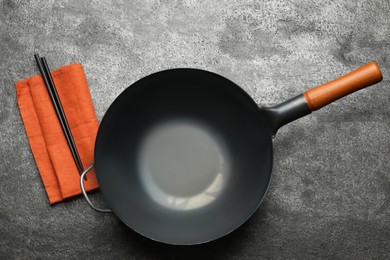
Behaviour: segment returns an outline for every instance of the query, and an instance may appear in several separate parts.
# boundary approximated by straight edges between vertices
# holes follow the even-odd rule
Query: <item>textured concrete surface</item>
[[[390,258],[390,106],[390,71],[390,5],[387,0],[309,1],[301,0],[257,1],[217,1],[213,0],[193,1],[31,1],[0,0],[0,259],[53,259],[198,258],[350,258]],[[275,139],[275,163],[273,179],[268,195],[257,213],[242,227],[227,237],[205,245],[189,247],[172,247],[150,241],[129,230],[112,215],[99,214],[92,211],[81,197],[53,206],[49,205],[29,147],[16,103],[14,82],[37,73],[33,57],[34,51],[46,56],[52,68],[73,62],[81,62],[84,66],[99,119],[118,94],[137,79],[162,69],[181,67],[195,67],[217,72],[241,85],[261,105],[272,105],[349,71],[371,60],[376,60],[382,68],[385,81],[375,86],[352,95],[283,128]],[[98,192],[91,196],[96,203],[104,203]]]

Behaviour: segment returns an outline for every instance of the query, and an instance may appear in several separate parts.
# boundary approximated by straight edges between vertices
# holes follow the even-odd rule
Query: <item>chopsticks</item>
[[[77,168],[80,175],[84,170],[78,151],[76,146],[65,114],[62,106],[53,80],[45,57],[40,58],[38,54],[34,55],[40,72],[47,89],[58,118],[65,136],[73,157],[75,163]]]

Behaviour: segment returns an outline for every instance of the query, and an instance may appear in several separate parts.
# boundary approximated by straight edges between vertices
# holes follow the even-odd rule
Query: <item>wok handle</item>
[[[353,71],[334,80],[324,84],[320,85],[309,90],[304,92],[304,96],[307,103],[311,111],[315,111],[343,97],[359,90],[375,84],[381,81],[383,77],[379,67],[377,63],[372,61],[361,67]]]
[[[347,95],[379,82],[383,79],[382,74],[377,63],[375,62],[370,62],[365,65],[347,74],[327,83],[320,85],[309,90],[304,93],[284,102],[273,107],[269,107],[263,108],[265,118],[271,135],[275,135],[279,128],[284,125],[297,119],[309,114],[313,111],[317,110]]]
[[[82,192],[84,196],[84,197],[91,208],[98,212],[107,213],[112,213],[112,210],[110,209],[102,209],[94,206],[90,200],[85,189],[84,184],[85,177],[88,172],[94,167],[94,163],[84,170],[85,171],[81,174],[80,179],[80,185]]]

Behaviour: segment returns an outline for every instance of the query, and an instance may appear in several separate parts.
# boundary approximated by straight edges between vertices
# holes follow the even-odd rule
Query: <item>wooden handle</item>
[[[305,92],[304,96],[309,107],[313,111],[317,110],[327,105],[332,102],[337,100],[347,95],[369,86],[377,83],[381,81],[383,77],[379,67],[376,62],[370,62],[365,65],[349,73],[334,80],[319,86],[313,88]]]

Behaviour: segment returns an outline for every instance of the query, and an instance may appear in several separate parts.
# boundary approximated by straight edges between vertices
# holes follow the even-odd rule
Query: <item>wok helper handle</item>
[[[361,67],[353,71],[334,80],[324,84],[320,85],[309,90],[304,92],[304,96],[307,103],[311,111],[315,111],[343,97],[359,90],[380,82],[383,78],[382,74],[379,67],[377,63],[372,61]]]
[[[105,209],[99,208],[93,205],[88,196],[84,185],[84,181],[88,172],[94,168],[94,164],[92,164],[84,170],[80,177],[80,187],[82,191],[84,197],[89,206],[94,210],[98,212],[105,213],[112,213],[112,210],[110,209]]]

